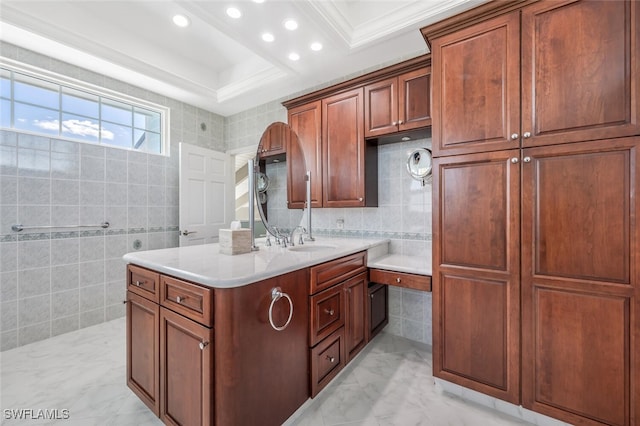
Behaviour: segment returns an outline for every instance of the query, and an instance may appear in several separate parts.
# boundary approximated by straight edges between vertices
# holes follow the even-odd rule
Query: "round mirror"
[[[431,177],[432,169],[432,155],[431,150],[424,148],[419,148],[409,154],[407,161],[407,171],[414,179],[422,181],[423,185],[426,183],[427,179]]]
[[[268,209],[278,210],[287,208],[286,199],[281,206],[269,206],[267,205],[282,199],[280,195],[269,197],[270,188],[274,187],[274,194],[284,190],[280,177],[290,173],[282,173],[278,171],[286,164],[287,169],[306,170],[304,154],[297,135],[293,129],[287,124],[282,122],[274,122],[267,127],[263,133],[259,144],[254,162],[254,188],[257,210],[267,232],[275,237],[279,231],[287,230],[291,225],[289,221],[293,220],[290,214],[284,215],[278,214],[269,221]],[[304,181],[305,176],[301,172],[300,181]],[[302,211],[299,216],[302,218]],[[287,182],[288,186],[292,182]]]

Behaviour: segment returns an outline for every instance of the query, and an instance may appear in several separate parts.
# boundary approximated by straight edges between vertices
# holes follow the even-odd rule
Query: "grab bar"
[[[68,225],[54,226],[50,225],[42,226],[24,226],[21,224],[12,225],[11,229],[15,232],[20,232],[24,230],[35,229],[47,229],[70,228],[91,228],[95,227],[108,228],[110,225],[110,223],[106,221],[98,225]]]

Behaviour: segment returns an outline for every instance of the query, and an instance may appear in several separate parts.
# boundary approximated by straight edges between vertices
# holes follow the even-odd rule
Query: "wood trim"
[[[431,40],[453,33],[460,30],[495,17],[521,8],[529,4],[534,3],[540,0],[513,0],[509,1],[499,0],[494,0],[452,17],[422,28],[420,30],[430,50],[431,48]]]
[[[367,256],[367,251],[346,256],[311,267],[310,272],[311,276],[310,281],[310,295],[314,294],[322,290],[330,287],[366,270]]]
[[[425,54],[382,69],[353,78],[341,83],[336,84],[289,100],[282,102],[283,106],[288,109],[314,101],[322,99],[332,95],[340,93],[385,79],[396,76],[403,73],[417,69],[431,66],[431,54]]]
[[[370,281],[373,282],[400,287],[430,292],[432,287],[431,276],[405,273],[398,272],[378,269],[370,269]]]

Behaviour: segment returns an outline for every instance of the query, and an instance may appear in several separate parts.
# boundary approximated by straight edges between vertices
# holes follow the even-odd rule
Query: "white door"
[[[234,169],[231,155],[180,142],[179,214],[180,230],[180,246],[211,243],[218,242],[219,228],[229,228],[234,214]]]

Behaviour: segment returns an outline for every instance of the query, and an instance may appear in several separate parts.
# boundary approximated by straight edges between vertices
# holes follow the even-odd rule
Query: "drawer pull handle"
[[[208,341],[204,341],[199,343],[199,347],[202,351],[203,350],[209,345],[209,342]]]
[[[139,287],[143,285],[144,283],[144,281],[140,282],[142,281],[137,281],[136,280],[135,285]]]
[[[327,355],[326,358],[330,363],[334,363],[335,362],[335,358],[331,356]]]
[[[176,298],[176,302],[180,304],[186,299],[188,298],[185,296],[177,296]]]
[[[275,287],[271,290],[271,294],[272,300],[269,309],[268,313],[269,317],[269,321],[272,328],[277,331],[282,331],[287,328],[291,321],[294,309],[292,300],[288,294],[283,292],[280,287]],[[289,305],[289,315],[287,320],[285,324],[281,326],[275,326],[273,319],[273,308],[276,302],[282,298],[288,299]]]
[[[331,316],[335,315],[334,314],[334,310],[332,309],[328,310],[330,309],[325,309],[324,312]]]
[[[401,278],[397,277],[399,278],[396,278],[396,282],[399,283],[401,283]]]

